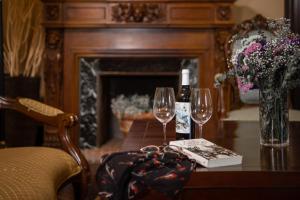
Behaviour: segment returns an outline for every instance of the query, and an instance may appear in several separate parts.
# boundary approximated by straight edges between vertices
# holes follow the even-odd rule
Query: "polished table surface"
[[[217,132],[212,133],[208,130],[204,130],[204,138],[224,147],[230,149],[243,156],[243,161],[241,165],[213,168],[204,168],[200,166],[193,172],[190,179],[186,185],[183,193],[181,199],[195,199],[195,195],[201,199],[270,199],[300,199],[300,122],[291,122],[289,127],[290,137],[290,146],[283,148],[278,148],[262,147],[259,143],[259,122],[237,122],[221,121],[215,124]],[[152,144],[158,145],[162,145],[162,125],[156,121],[135,121],[132,126],[130,131],[122,146],[122,150],[137,150],[144,146]],[[168,140],[174,140],[175,136],[175,129],[174,120],[167,125],[167,136]]]

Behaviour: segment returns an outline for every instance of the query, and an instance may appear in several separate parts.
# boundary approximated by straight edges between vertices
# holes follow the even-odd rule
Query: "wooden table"
[[[198,199],[202,200],[207,199],[252,199],[300,199],[300,123],[290,123],[290,145],[285,148],[271,148],[259,146],[259,122],[220,122],[216,124],[218,132],[209,134],[209,130],[205,130],[203,137],[217,144],[232,150],[243,156],[243,160],[242,165],[214,168],[207,169],[200,166],[193,172],[190,179],[184,188],[181,199]],[[156,121],[135,121],[122,147],[122,150],[135,150],[147,145],[151,144],[162,145],[162,125]],[[169,140],[174,140],[175,134],[175,129],[174,122],[169,122],[167,130],[167,136]],[[161,198],[157,196],[156,200]]]

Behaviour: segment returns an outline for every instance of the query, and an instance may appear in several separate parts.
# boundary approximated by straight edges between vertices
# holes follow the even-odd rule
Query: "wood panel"
[[[101,24],[106,23],[107,17],[107,5],[102,3],[68,3],[64,4],[64,23],[65,25],[78,24],[76,25],[83,24]]]
[[[117,50],[138,50],[142,51],[153,50],[195,50],[200,49],[205,50],[211,48],[211,39],[212,35],[207,32],[203,32],[199,30],[192,30],[192,31],[180,29],[168,30],[163,31],[158,29],[134,29],[104,29],[82,30],[65,30],[65,45],[69,45],[67,48],[73,49],[88,50],[90,51],[103,49],[108,51]],[[83,34],[86,37],[82,37]]]
[[[45,25],[51,27],[68,27],[73,28],[96,27],[179,27],[185,27],[192,24],[195,27],[209,27],[223,25],[232,25],[231,4],[227,3],[220,3],[220,1],[208,3],[210,1],[190,1],[186,2],[178,1],[165,1],[161,0],[141,1],[116,1],[112,2],[108,1],[102,2],[98,2],[90,0],[73,1],[68,1],[63,3],[47,0],[49,1],[45,1]]]
[[[187,24],[185,23],[191,24],[189,23],[196,24],[203,24],[212,23],[214,20],[214,6],[211,4],[207,4],[201,5],[193,3],[187,4],[188,3],[182,4],[177,4],[173,3],[175,4],[169,4],[168,7],[168,22],[171,24]]]
[[[206,3],[232,3],[236,1],[236,0],[101,0],[110,3],[121,2],[163,2],[167,3],[180,2],[189,2]],[[54,2],[66,2],[64,3],[73,2],[97,2],[102,1],[100,0],[40,0],[43,2],[49,2],[47,3]]]
[[[44,5],[44,24],[48,26],[59,26],[62,24],[63,20],[63,15],[62,17],[63,9],[63,4],[59,2],[51,3],[53,2],[49,2],[45,4]]]

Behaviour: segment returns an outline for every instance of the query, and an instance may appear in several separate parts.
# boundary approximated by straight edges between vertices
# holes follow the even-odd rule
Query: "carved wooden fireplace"
[[[198,72],[199,86],[211,88],[213,99],[216,107],[216,92],[213,87],[214,75],[225,67],[223,45],[233,23],[231,10],[234,0],[137,0],[43,0],[45,7],[46,47],[46,55],[45,78],[46,89],[45,102],[51,105],[59,107],[65,111],[80,114],[80,94],[79,90],[80,58],[114,58],[181,57],[197,59],[200,63]],[[214,134],[214,128],[217,121],[216,111],[213,117],[205,128],[210,128],[210,134]],[[72,139],[78,143],[79,137],[79,126],[72,133]],[[52,130],[46,129],[46,134],[51,134]]]

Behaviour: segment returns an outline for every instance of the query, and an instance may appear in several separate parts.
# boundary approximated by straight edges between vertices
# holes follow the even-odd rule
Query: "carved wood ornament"
[[[45,14],[46,20],[53,21],[59,20],[59,5],[55,5],[49,4],[51,5],[46,5],[45,8]]]
[[[45,82],[45,103],[62,109],[61,98],[62,94],[61,90],[62,88],[63,64],[62,60],[63,50],[63,34],[62,30],[58,29],[48,29],[46,32],[46,57],[44,73],[45,74],[44,78]],[[47,126],[45,127],[44,144],[45,146],[60,147],[59,138],[54,134],[58,131],[52,127]]]
[[[49,102],[46,102],[54,106],[59,107],[61,106],[60,98],[58,98],[62,95],[60,93],[62,86],[62,73],[63,65],[62,61],[63,49],[63,34],[61,30],[59,29],[48,29],[46,33],[46,58],[45,77],[46,95]]]
[[[160,21],[162,18],[162,9],[160,5],[159,4],[145,3],[120,3],[112,7],[112,20],[118,22],[124,22],[143,23],[141,22],[148,23],[154,22],[156,21]]]
[[[215,37],[216,51],[217,52],[216,55],[217,66],[222,66],[226,66],[225,48],[226,42],[227,42],[230,35],[230,32],[227,30],[219,30],[215,33]],[[220,69],[223,71],[224,69]]]
[[[225,21],[229,20],[231,17],[231,7],[229,6],[219,6],[217,10],[217,14],[218,20]]]

